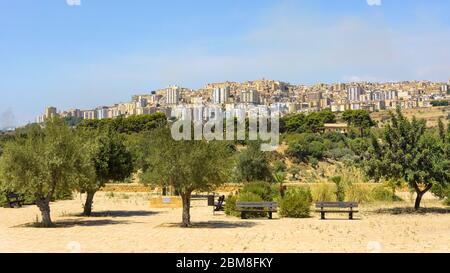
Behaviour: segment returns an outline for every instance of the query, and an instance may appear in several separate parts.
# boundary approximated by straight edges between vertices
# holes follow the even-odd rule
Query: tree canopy
[[[8,191],[15,191],[31,193],[35,196],[36,204],[40,209],[42,216],[42,225],[48,227],[53,225],[50,215],[50,202],[57,191],[74,190],[77,184],[80,180],[86,179],[79,170],[85,168],[88,161],[85,153],[80,150],[77,140],[72,132],[62,119],[55,117],[46,121],[43,128],[34,126],[29,128],[26,134],[18,136],[15,141],[6,143],[0,162],[0,180],[1,188]]]
[[[334,113],[332,113],[330,109],[326,109],[318,112],[313,112],[306,115],[302,113],[299,113],[286,116],[280,119],[280,133],[298,133],[311,132],[316,133],[322,131],[325,123],[336,123],[336,117]]]
[[[376,125],[376,124],[372,119],[369,112],[365,110],[346,110],[342,115],[342,119],[347,122],[349,126],[357,127],[360,131],[361,138],[362,137],[364,136],[364,131]]]
[[[139,115],[131,116],[126,118],[121,116],[113,119],[106,119],[84,120],[77,127],[96,129],[101,128],[105,128],[109,127],[116,132],[129,134],[132,133],[137,133],[154,129],[163,126],[167,124],[167,119],[164,113],[157,112],[152,114],[146,115]]]
[[[266,153],[260,150],[260,143],[257,141],[250,141],[246,149],[241,151],[237,156],[236,166],[234,171],[235,173],[235,179],[239,182],[266,181],[272,181],[272,173],[269,161],[267,157]]]
[[[141,178],[144,183],[162,186],[171,186],[180,194],[183,202],[183,209],[182,224],[185,228],[191,225],[190,218],[190,202],[192,191],[211,191],[217,186],[226,182],[231,169],[232,163],[230,159],[232,152],[226,142],[198,140],[188,141],[184,140],[180,141],[176,141],[171,137],[170,130],[166,128],[161,128],[150,132],[146,133],[147,137],[152,140],[147,147],[145,154],[145,162],[143,172]]]
[[[417,195],[414,209],[419,210],[423,195],[427,192],[436,184],[443,185],[449,183],[450,169],[450,163],[449,158],[445,156],[445,146],[438,136],[432,132],[426,130],[426,121],[414,118],[410,121],[402,115],[401,110],[397,109],[396,114],[391,113],[391,121],[385,128],[381,139],[372,138],[372,144],[369,150],[370,156],[367,162],[366,172],[373,177],[383,177],[387,179],[403,180],[407,182],[411,188],[415,190]]]
[[[96,192],[109,181],[122,181],[130,176],[133,171],[133,163],[132,156],[125,145],[124,137],[110,127],[101,127],[97,129],[80,129],[79,133],[84,140],[83,149],[88,155],[94,171],[94,175],[87,180],[82,180],[79,186],[79,190],[87,194],[84,206],[84,215],[88,216],[91,215],[93,199]]]

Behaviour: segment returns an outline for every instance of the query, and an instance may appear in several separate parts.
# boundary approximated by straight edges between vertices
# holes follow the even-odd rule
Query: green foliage
[[[360,129],[360,133],[361,137],[364,136],[364,131],[376,125],[376,123],[371,119],[370,114],[368,111],[364,110],[347,110],[342,114],[342,119],[347,122],[349,126],[352,126]]]
[[[336,186],[336,197],[337,201],[342,202],[345,200],[345,186],[342,180],[342,177],[338,176],[335,176],[330,179]]]
[[[266,153],[261,151],[259,142],[250,142],[247,148],[238,154],[236,164],[234,171],[237,182],[265,181],[272,181],[272,175],[270,165]]]
[[[372,137],[372,144],[369,150],[370,158],[367,162],[366,167],[366,173],[370,176],[376,179],[383,177],[387,180],[391,179],[406,181],[410,187],[416,191],[417,195],[415,205],[415,210],[419,209],[422,197],[425,193],[431,189],[434,184],[448,185],[450,178],[450,161],[448,156],[445,151],[446,147],[438,136],[426,131],[426,124],[425,120],[418,120],[414,118],[410,121],[403,116],[399,108],[396,114],[391,113],[391,122],[385,128],[381,141]]]
[[[86,201],[84,207],[84,215],[89,216],[91,213],[94,194],[109,181],[123,181],[131,175],[133,171],[133,163],[132,156],[125,145],[124,137],[110,127],[100,127],[96,129],[84,128],[78,128],[80,139],[85,139],[81,146],[90,160],[90,164],[79,172],[84,172],[86,179],[79,180],[78,191],[87,193]]]
[[[236,202],[260,202],[264,201],[260,196],[252,192],[241,192],[237,197]],[[268,213],[264,212],[246,212],[246,214],[247,218],[251,218],[266,217]]]
[[[430,103],[433,107],[448,106],[449,106],[449,101],[443,100],[438,100],[436,101],[431,101],[431,103]]]
[[[395,201],[401,201],[402,199],[397,196],[391,191],[384,186],[383,185],[379,185],[379,186],[374,187],[371,192],[371,199],[374,201],[382,201],[386,202]]]
[[[402,180],[390,179],[384,182],[384,186],[390,189],[391,191],[391,200],[394,201],[399,201],[400,198],[396,195],[396,190],[401,187],[404,186],[404,182]]]
[[[298,162],[307,162],[310,157],[320,160],[324,157],[325,147],[323,143],[323,139],[319,136],[311,134],[303,134],[298,136],[296,140],[289,143],[287,154],[291,157]]]
[[[324,157],[332,159],[338,161],[343,161],[343,159],[350,156],[350,157],[354,156],[354,154],[352,150],[348,148],[335,148],[324,152]]]
[[[314,133],[322,131],[325,123],[335,123],[336,119],[335,115],[331,111],[330,109],[326,109],[319,112],[313,112],[307,115],[301,114],[294,114],[283,117],[280,121],[280,133],[297,133],[314,132]]]
[[[317,159],[313,157],[308,157],[308,160],[312,168],[313,167],[315,169],[317,169],[319,165],[319,163],[318,159]]]
[[[229,195],[228,195],[225,201],[225,203],[224,210],[226,215],[239,217],[240,215],[240,214],[236,209],[236,203],[238,196],[236,195],[231,194]]]
[[[299,188],[288,189],[284,198],[280,198],[279,203],[280,211],[280,215],[284,217],[295,218],[306,218],[310,216],[310,209],[313,198],[309,189]]]
[[[253,182],[251,183],[245,184],[241,191],[241,193],[252,193],[257,195],[264,201],[272,201],[275,196],[277,192],[273,190],[270,183],[264,182]]]
[[[299,167],[295,166],[293,166],[288,169],[288,173],[290,173],[291,174],[293,179],[297,179],[299,174],[300,174],[300,170],[301,171]]]
[[[231,167],[232,162],[230,159],[232,153],[226,143],[218,141],[175,141],[171,136],[171,131],[167,128],[162,128],[148,132],[147,135],[152,141],[145,151],[145,167],[141,176],[141,180],[146,184],[158,185],[162,187],[169,186],[173,187],[176,192],[180,193],[183,201],[183,226],[190,226],[190,196],[193,191],[203,191],[208,192],[213,190],[217,186],[227,182]]]
[[[112,128],[112,130],[119,133],[123,133],[127,134],[136,133],[153,130],[154,129],[164,127],[167,123],[167,119],[164,113],[157,112],[152,114],[146,115],[141,115],[131,116],[126,118],[120,117],[113,119],[83,120],[77,127],[94,129],[105,128]]]
[[[26,135],[20,134],[14,142],[10,142],[4,147],[4,151],[0,161],[0,188],[4,190],[15,192],[26,192],[34,195],[36,202],[42,213],[44,226],[49,226],[53,225],[50,217],[50,209],[49,205],[50,201],[55,199],[56,193],[68,192],[74,189],[80,180],[84,179],[83,174],[78,171],[87,164],[88,160],[85,152],[79,147],[79,141],[62,119],[57,117],[47,120],[42,130],[39,126],[30,127],[25,131]]]
[[[281,172],[285,172],[287,169],[286,165],[282,160],[278,160],[274,163],[273,167],[273,171],[277,173]]]
[[[439,184],[435,184],[431,190],[433,194],[442,200],[444,200],[444,202],[446,205],[450,205],[450,185],[448,185],[444,186]]]
[[[65,117],[64,120],[67,125],[71,127],[77,126],[79,124],[83,121],[83,119],[79,117]]]

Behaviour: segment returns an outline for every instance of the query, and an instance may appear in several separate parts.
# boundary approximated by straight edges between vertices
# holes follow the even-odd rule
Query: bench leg
[[[241,212],[241,219],[246,219],[245,216],[245,212]]]
[[[268,213],[268,219],[272,219],[272,213],[270,210]]]
[[[349,212],[349,220],[353,220],[353,212]]]
[[[325,212],[321,212],[321,220],[325,220]]]

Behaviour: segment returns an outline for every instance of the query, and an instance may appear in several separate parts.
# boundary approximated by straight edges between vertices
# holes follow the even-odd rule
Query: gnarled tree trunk
[[[42,217],[42,226],[45,227],[50,227],[54,226],[54,225],[51,220],[50,209],[50,204],[49,206],[50,200],[49,198],[39,197],[36,200],[36,204],[38,207],[41,213]]]
[[[190,220],[190,204],[191,194],[190,192],[188,193],[183,193],[181,194],[183,207],[182,220],[182,226],[184,227],[188,227],[191,225]]]
[[[432,184],[428,184],[425,188],[424,190],[421,190],[417,183],[414,183],[414,188],[416,192],[417,196],[416,197],[415,204],[414,208],[416,211],[420,209],[421,200],[422,200],[424,194],[429,191],[432,187]]]
[[[92,212],[92,207],[94,196],[96,192],[97,191],[86,191],[87,194],[84,206],[83,213],[84,216],[91,216]]]

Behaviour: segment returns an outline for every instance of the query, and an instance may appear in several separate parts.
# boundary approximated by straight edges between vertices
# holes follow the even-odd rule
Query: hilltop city
[[[262,79],[240,83],[236,82],[210,83],[200,89],[196,90],[173,85],[143,94],[134,95],[130,102],[119,103],[109,106],[100,106],[93,109],[73,109],[60,111],[55,107],[47,107],[44,113],[37,118],[37,123],[41,123],[48,117],[58,114],[64,117],[71,117],[81,119],[98,119],[113,118],[121,116],[144,115],[157,112],[161,112],[172,118],[184,118],[188,110],[194,120],[204,120],[208,118],[211,107],[219,107],[229,112],[234,112],[236,116],[265,112],[275,108],[282,115],[303,112],[313,112],[328,108],[333,112],[342,112],[346,110],[365,110],[373,112],[400,107],[402,109],[423,108],[437,106],[443,102],[447,104],[450,99],[450,81],[438,83],[427,81],[409,81],[382,83],[361,82],[349,83],[325,84],[321,83],[313,86],[295,85],[280,81]]]

